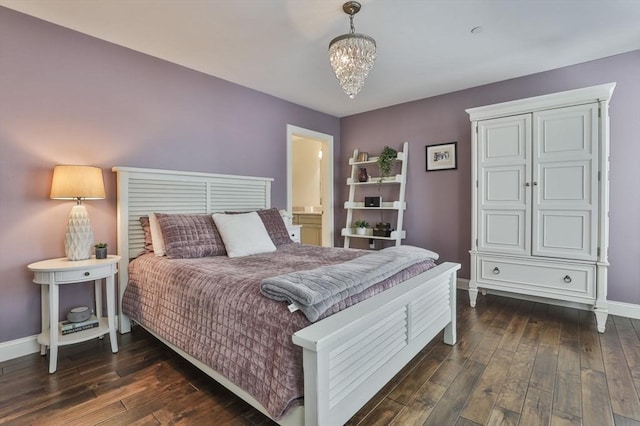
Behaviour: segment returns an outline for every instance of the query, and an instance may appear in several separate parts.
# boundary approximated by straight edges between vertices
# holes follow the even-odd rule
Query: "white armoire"
[[[470,109],[466,110],[472,123],[472,228],[471,275],[469,289],[471,306],[475,306],[479,288],[589,305],[594,310],[599,331],[604,332],[607,313],[609,140],[608,107],[616,83],[612,83]]]

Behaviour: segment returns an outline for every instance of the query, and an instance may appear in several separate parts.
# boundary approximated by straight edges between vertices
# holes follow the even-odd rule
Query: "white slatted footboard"
[[[460,264],[444,263],[414,278],[310,326],[294,334],[293,342],[303,348],[304,358],[305,412],[305,426],[343,424],[352,416],[429,342],[444,329],[446,344],[454,344],[456,339],[455,331],[456,271],[460,268]]]

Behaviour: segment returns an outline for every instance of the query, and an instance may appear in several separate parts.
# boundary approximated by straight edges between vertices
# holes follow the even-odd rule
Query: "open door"
[[[333,136],[294,126],[287,124],[287,210],[294,215],[294,224],[301,224],[301,243],[325,246],[333,246],[334,236],[333,155]]]

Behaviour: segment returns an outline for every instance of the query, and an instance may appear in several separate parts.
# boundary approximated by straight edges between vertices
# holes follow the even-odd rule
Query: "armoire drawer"
[[[478,285],[487,284],[491,288],[557,299],[581,301],[582,299],[595,299],[595,266],[578,264],[520,260],[504,259],[479,256]]]

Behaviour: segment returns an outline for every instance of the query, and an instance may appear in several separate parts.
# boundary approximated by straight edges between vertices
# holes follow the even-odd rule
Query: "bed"
[[[297,401],[282,417],[246,390],[246,384],[231,382],[224,373],[217,371],[191,354],[189,349],[155,333],[152,320],[145,318],[137,322],[178,353],[260,411],[283,425],[342,425],[380,389],[430,341],[444,329],[444,343],[455,344],[455,286],[458,264],[442,263],[427,270],[416,272],[412,277],[369,298],[293,332],[291,340],[302,352],[304,403]],[[120,266],[119,283],[120,314],[119,329],[121,333],[129,333],[131,326],[129,318],[122,314],[122,303],[129,281],[129,260],[138,257],[144,249],[144,236],[139,217],[153,213],[176,213],[209,214],[217,212],[270,209],[271,179],[253,177],[121,167],[113,167],[117,174],[118,194],[118,250],[123,260]],[[151,264],[158,261],[145,255],[139,258]],[[286,246],[281,252],[300,250]],[[135,279],[137,273],[133,263],[132,274]],[[281,301],[279,309],[287,309]]]

